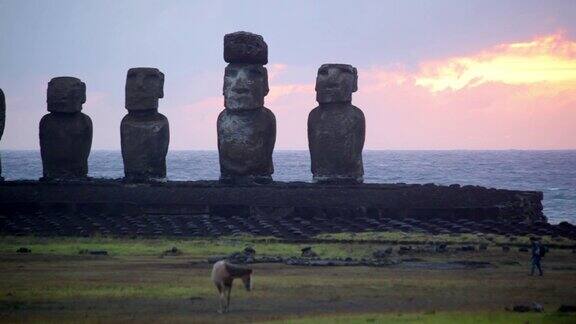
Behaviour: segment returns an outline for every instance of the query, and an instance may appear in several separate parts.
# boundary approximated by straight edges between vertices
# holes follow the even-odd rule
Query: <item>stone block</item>
[[[245,63],[260,64],[264,65],[268,63],[268,48],[262,36],[243,31],[227,34],[224,37],[224,60],[229,63]]]

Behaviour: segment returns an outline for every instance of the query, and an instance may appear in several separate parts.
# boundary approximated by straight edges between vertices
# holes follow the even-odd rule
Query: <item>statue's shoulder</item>
[[[80,112],[79,115],[82,120],[88,127],[92,127],[92,121],[90,117],[86,114],[82,112]]]
[[[354,114],[360,118],[364,119],[365,117],[363,111],[359,108],[353,105],[350,106],[352,107],[350,107]]]
[[[317,106],[313,108],[309,113],[308,117],[311,118],[321,113],[321,109],[320,106]]]
[[[0,110],[3,111],[5,110],[5,96],[2,89],[0,89]]]
[[[227,109],[223,109],[219,114],[217,120],[221,120],[222,119],[228,115],[228,111]]]
[[[265,107],[262,107],[262,114],[266,116],[266,117],[271,119],[275,121],[275,116],[273,112],[269,109]]]
[[[41,119],[40,120],[40,124],[43,124],[48,122],[53,119],[53,114],[49,113],[48,113],[44,115],[43,115]]]
[[[272,111],[268,108],[266,107],[262,107],[262,111],[266,114],[269,114],[274,115]]]

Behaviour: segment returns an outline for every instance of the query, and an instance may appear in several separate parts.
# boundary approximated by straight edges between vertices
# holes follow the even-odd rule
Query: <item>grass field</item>
[[[149,323],[168,322],[229,322],[362,323],[576,323],[576,316],[554,313],[560,304],[574,304],[576,300],[576,255],[569,249],[553,250],[546,256],[544,264],[546,273],[544,277],[528,277],[529,254],[515,249],[505,253],[496,245],[490,245],[487,251],[436,253],[417,251],[391,257],[398,260],[410,258],[432,263],[465,260],[485,261],[493,264],[492,268],[440,270],[433,268],[411,266],[415,262],[405,262],[389,267],[304,267],[279,264],[254,264],[254,291],[243,291],[240,283],[235,283],[230,314],[216,314],[217,302],[216,290],[209,279],[210,265],[205,261],[208,256],[225,254],[241,250],[248,245],[253,246],[259,255],[298,256],[303,245],[283,243],[273,239],[245,237],[215,240],[121,239],[99,237],[73,238],[1,237],[0,242],[0,322],[76,323],[119,322]],[[369,257],[374,250],[387,246],[379,243],[364,244],[351,243],[310,244],[323,257]],[[504,311],[507,306],[537,302],[544,306],[545,313],[520,314]],[[412,242],[418,238],[406,234],[390,233],[375,233],[381,237],[399,237],[398,244],[404,240]],[[108,256],[79,255],[80,250],[107,250]],[[162,256],[163,251],[175,246],[183,253],[176,256]],[[479,242],[485,238],[462,236],[462,243]],[[15,252],[20,246],[32,249],[31,254],[19,254]],[[459,243],[457,236],[451,236],[452,243]],[[487,240],[492,244],[504,237]],[[427,239],[441,241],[442,237]]]

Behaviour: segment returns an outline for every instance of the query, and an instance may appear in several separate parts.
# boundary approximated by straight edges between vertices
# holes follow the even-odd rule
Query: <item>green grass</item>
[[[301,244],[283,243],[276,240],[269,240],[247,236],[230,238],[226,237],[218,239],[168,239],[164,238],[152,239],[133,239],[102,237],[72,238],[60,237],[49,238],[41,237],[17,237],[8,236],[0,238],[0,253],[13,253],[20,247],[30,248],[34,254],[60,255],[68,256],[78,255],[81,250],[106,250],[110,256],[120,257],[125,256],[160,256],[165,251],[175,246],[183,252],[182,256],[189,258],[204,258],[217,255],[225,255],[243,250],[247,245],[255,248],[258,255],[299,256],[301,253],[300,249],[308,244]],[[361,258],[370,256],[374,248],[366,249],[365,245],[330,243],[313,244],[314,250],[319,256],[328,258],[341,257],[350,257]]]
[[[347,233],[325,234],[316,237],[320,239],[345,240],[351,240],[353,243],[321,243],[299,244],[289,243],[270,237],[255,237],[247,235],[238,237],[222,237],[217,239],[195,238],[188,239],[158,238],[151,239],[141,238],[133,239],[97,236],[80,238],[68,237],[35,237],[31,236],[21,237],[8,236],[0,237],[0,253],[7,254],[13,253],[20,247],[30,248],[34,254],[58,255],[67,256],[78,255],[81,250],[106,250],[111,257],[143,256],[161,256],[163,252],[173,247],[177,247],[181,251],[184,258],[201,259],[217,255],[225,255],[243,250],[247,245],[255,248],[258,256],[271,255],[287,257],[301,255],[300,249],[307,245],[312,245],[314,250],[322,258],[370,258],[373,252],[384,247],[388,244],[446,243],[455,244],[476,244],[485,243],[491,246],[504,243],[528,243],[528,237],[517,237],[512,241],[504,236],[475,234],[443,235],[431,235],[420,233],[384,232],[366,232],[364,233]],[[574,242],[566,239],[559,241],[544,237],[544,243],[553,242],[557,244],[574,244]],[[367,240],[387,242],[388,243],[373,243],[353,242]]]
[[[447,312],[416,314],[373,314],[351,315],[327,316],[319,316],[285,319],[266,323],[292,323],[296,324],[339,323],[414,323],[439,324],[446,323],[471,324],[503,324],[526,323],[574,323],[576,317],[564,314],[554,313],[522,313],[500,312],[469,313],[455,312]]]
[[[372,232],[350,233],[333,233],[317,235],[315,238],[332,240],[365,241],[363,240],[403,243],[439,243],[462,244],[479,244],[483,243],[490,244],[530,244],[530,236],[515,236],[507,237],[503,235],[491,234],[476,234],[472,233],[454,234],[441,234],[435,235],[424,233],[409,233],[394,231],[396,232]],[[545,244],[566,245],[575,245],[576,241],[565,238],[553,238],[549,236],[543,236],[541,241]]]
[[[227,254],[241,250],[248,245],[256,247],[258,252],[262,254],[295,255],[299,252],[298,246],[280,243],[267,243],[261,240],[255,241],[247,237],[243,237],[234,239],[224,238],[216,240],[200,239],[185,240],[160,238],[156,239],[132,239],[105,237],[68,238],[64,237],[15,237],[7,236],[0,238],[0,253],[13,253],[20,247],[26,247],[31,249],[32,253],[39,254],[62,255],[77,255],[82,250],[106,250],[110,256],[141,256],[160,255],[165,251],[173,247],[177,247],[188,257],[204,257]]]

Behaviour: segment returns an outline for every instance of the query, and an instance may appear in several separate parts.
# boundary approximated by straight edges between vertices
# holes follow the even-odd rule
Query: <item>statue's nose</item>
[[[137,80],[136,81],[136,85],[138,89],[144,89],[144,77],[142,76],[138,76]]]
[[[248,92],[248,89],[245,87],[241,86],[237,86],[233,88],[233,91],[236,93],[240,94],[244,94]]]
[[[248,81],[243,78],[239,78],[233,85],[232,90],[237,93],[241,94],[249,92],[248,91]]]
[[[338,82],[334,81],[336,80],[331,80],[327,82],[326,82],[325,86],[327,87],[325,88],[331,88],[329,89],[336,88],[338,87]]]

